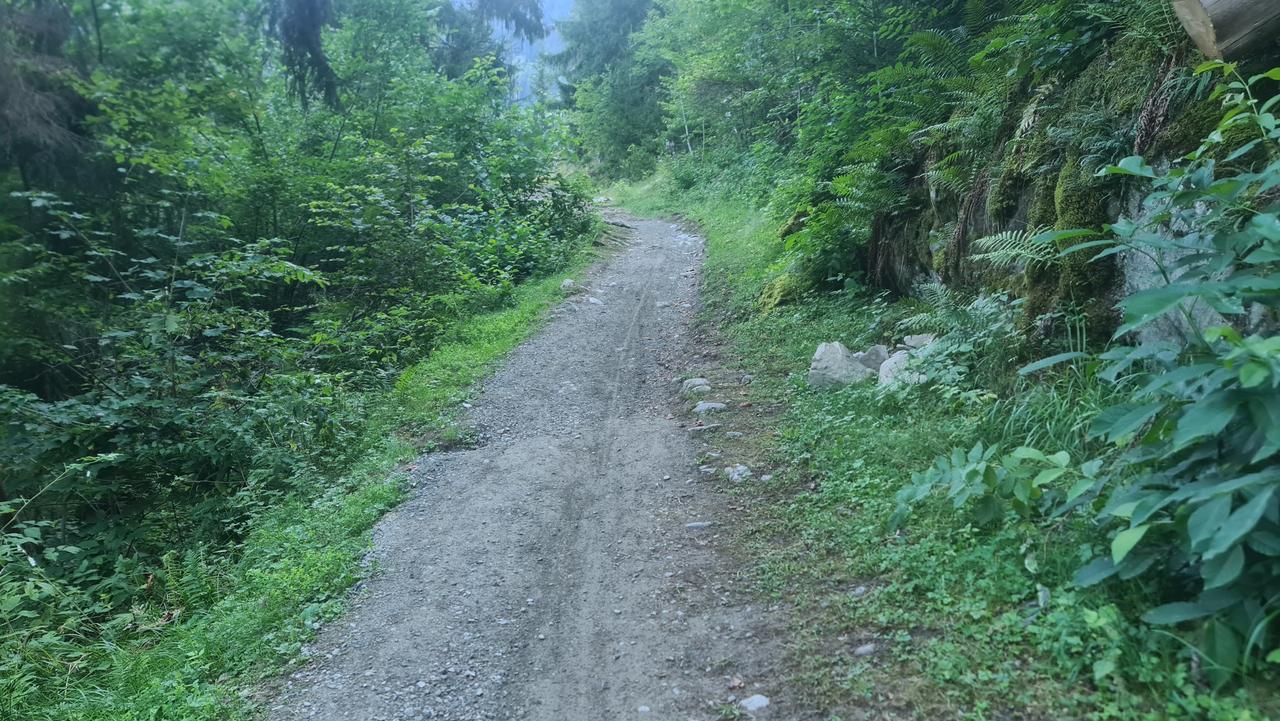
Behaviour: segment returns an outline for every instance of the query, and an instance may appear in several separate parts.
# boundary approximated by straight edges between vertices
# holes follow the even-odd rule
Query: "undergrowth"
[[[368,401],[369,426],[353,446],[361,461],[341,477],[307,478],[308,486],[323,489],[315,496],[299,494],[258,517],[235,554],[204,549],[165,557],[165,608],[134,607],[136,621],[149,627],[122,644],[103,639],[79,647],[60,684],[24,685],[21,669],[6,669],[0,689],[0,718],[70,721],[221,721],[254,718],[254,684],[301,658],[304,644],[323,623],[336,617],[343,607],[347,590],[366,573],[362,565],[375,521],[406,496],[404,463],[424,450],[457,440],[460,428],[453,417],[474,386],[508,352],[538,326],[547,308],[562,296],[558,288],[567,272],[517,286],[507,307],[460,320],[443,334],[441,344],[424,360],[403,372],[393,390]],[[570,271],[580,269],[588,259],[580,254]]]
[[[782,471],[775,482],[754,489],[777,503],[764,506],[751,550],[760,560],[755,572],[768,594],[797,603],[795,640],[792,644],[793,694],[836,718],[860,718],[870,707],[889,718],[1213,719],[1217,721],[1271,718],[1278,706],[1267,674],[1215,691],[1205,679],[1198,656],[1177,635],[1136,620],[1150,604],[1149,589],[1141,580],[1082,588],[1072,578],[1096,551],[1095,530],[1082,516],[1067,516],[1047,527],[1009,509],[998,523],[981,523],[974,513],[943,498],[926,498],[896,531],[887,522],[900,509],[900,492],[938,457],[979,442],[1010,448],[1025,445],[1065,452],[1075,462],[1111,451],[1085,433],[1092,416],[1117,400],[1118,389],[1079,369],[1033,380],[1015,375],[1015,359],[1006,358],[998,396],[970,397],[933,392],[885,393],[872,383],[831,391],[811,391],[803,379],[817,344],[837,340],[854,349],[901,339],[904,321],[921,312],[916,301],[889,302],[854,289],[805,295],[763,311],[757,300],[788,270],[778,262],[785,254],[769,212],[721,189],[678,191],[660,172],[653,179],[612,188],[611,195],[633,211],[650,214],[679,213],[700,223],[708,236],[706,300],[710,322],[723,328],[743,370],[754,374],[756,402],[781,401],[788,407],[771,452]],[[859,657],[854,649],[875,643],[874,654]]]

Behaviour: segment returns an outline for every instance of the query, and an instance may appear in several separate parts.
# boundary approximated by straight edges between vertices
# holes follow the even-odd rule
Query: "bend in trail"
[[[694,479],[694,450],[674,412],[675,376],[690,345],[689,326],[695,310],[703,241],[667,222],[626,219],[635,229],[622,252],[590,273],[583,292],[565,301],[543,331],[517,349],[487,385],[470,414],[483,439],[478,449],[425,456],[419,463],[415,496],[383,520],[375,534],[374,558],[379,568],[346,617],[326,628],[313,649],[313,664],[291,675],[269,704],[272,719],[450,720],[531,719],[539,721],[588,721],[617,718],[681,719],[717,717],[717,706],[758,693],[774,693],[765,678],[777,652],[768,629],[773,614],[733,591],[736,570],[715,549],[723,540],[718,526],[698,527],[719,516],[722,498]],[[758,717],[794,718],[777,700]]]

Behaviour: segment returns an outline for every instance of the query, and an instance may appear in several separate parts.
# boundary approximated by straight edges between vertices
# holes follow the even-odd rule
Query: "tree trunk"
[[[1209,58],[1217,59],[1238,57],[1269,43],[1274,43],[1280,30],[1280,3],[1273,0],[1172,0],[1175,11],[1187,31],[1201,51]]]

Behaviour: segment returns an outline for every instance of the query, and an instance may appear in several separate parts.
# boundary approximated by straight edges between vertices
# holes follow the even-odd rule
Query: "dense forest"
[[[1260,718],[1271,713],[1280,616],[1280,464],[1280,339],[1277,335],[1280,148],[1276,114],[1280,51],[1274,11],[1259,4],[1241,15],[1255,32],[1228,49],[1194,44],[1177,13],[1199,3],[1139,2],[658,0],[585,4],[565,32],[571,47],[559,60],[572,83],[573,123],[593,173],[626,181],[609,192],[639,211],[685,213],[711,232],[710,303],[748,357],[792,363],[786,352],[760,349],[760,338],[800,338],[795,357],[829,340],[890,344],[913,332],[937,339],[911,358],[912,382],[822,395],[791,387],[795,409],[779,452],[815,480],[784,513],[783,529],[803,547],[789,563],[884,582],[893,600],[839,613],[815,609],[830,634],[870,628],[941,636],[905,666],[931,678],[936,696],[915,705],[949,717],[956,709],[1030,707],[1051,718]],[[852,658],[806,662],[831,699],[869,693]],[[898,551],[857,536],[867,523],[883,523],[910,542]],[[929,601],[915,611],[923,578],[933,579]],[[1009,666],[1011,648],[1036,660]]]
[[[793,684],[818,708],[885,693],[906,718],[1264,719],[1280,712],[1280,201],[1280,26],[1267,16],[1225,55],[1191,38],[1169,0],[578,0],[534,102],[518,103],[496,30],[530,42],[549,32],[537,0],[0,0],[0,719],[227,719],[252,715],[252,684],[291,661],[356,580],[369,526],[405,495],[392,470],[418,452],[456,442],[446,418],[484,369],[520,338],[600,232],[590,199],[601,192],[637,213],[682,214],[708,231],[706,310],[748,364],[783,367],[833,339],[864,347],[927,333],[905,382],[812,390],[797,372],[773,389],[791,408],[771,452],[793,468],[772,528],[790,544],[757,570],[775,595],[836,585],[832,578],[875,579],[870,602],[806,590]],[[853,660],[803,644],[855,629],[926,638],[927,644],[871,677]]]
[[[428,421],[385,399],[403,375],[450,338],[460,319],[510,304],[516,284],[561,268],[593,228],[581,191],[552,168],[563,136],[554,119],[539,109],[515,107],[491,29],[499,23],[529,38],[545,33],[537,2],[488,0],[467,5],[418,0],[129,2],[9,0],[0,5],[0,184],[0,280],[0,549],[0,718],[156,718],[143,710],[176,695],[193,706],[212,702],[199,687],[266,654],[288,655],[324,597],[303,578],[276,578],[271,613],[297,630],[228,619],[171,653],[198,656],[168,669],[129,669],[120,652],[128,643],[152,644],[185,615],[202,624],[289,552],[286,539],[245,541],[315,502],[331,503],[360,486],[359,467]],[[124,674],[154,688],[99,687],[87,678]],[[342,587],[342,574],[316,582]]]

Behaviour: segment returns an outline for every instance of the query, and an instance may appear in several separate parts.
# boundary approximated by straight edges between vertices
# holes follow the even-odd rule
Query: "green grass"
[[[791,647],[792,695],[836,717],[852,717],[870,705],[891,718],[964,719],[1262,719],[1273,714],[1274,692],[1258,687],[1213,693],[1194,681],[1184,643],[1132,620],[1143,605],[1141,585],[1076,589],[1069,580],[1096,543],[1083,517],[1047,528],[1014,518],[987,528],[945,502],[926,503],[896,533],[887,526],[898,490],[939,455],[981,440],[1015,446],[1031,441],[1044,448],[1088,451],[1080,418],[1106,403],[1107,390],[1094,381],[1066,376],[1056,385],[1008,383],[1009,391],[994,403],[959,405],[921,391],[902,397],[887,396],[866,385],[815,393],[802,380],[815,346],[835,339],[854,349],[893,338],[895,321],[907,311],[848,292],[811,295],[762,313],[756,299],[786,267],[775,220],[741,200],[675,191],[662,177],[643,183],[612,188],[610,194],[637,213],[678,213],[700,222],[709,239],[706,278],[708,325],[722,329],[740,370],[755,374],[752,400],[759,406],[781,403],[785,408],[768,451],[779,470],[772,482],[752,489],[763,512],[745,538],[761,589],[797,603]],[[878,645],[872,657],[856,657],[853,650],[866,642]]]
[[[392,392],[369,408],[374,418],[361,446],[368,450],[355,469],[341,478],[317,479],[325,487],[313,501],[293,500],[258,517],[235,559],[223,562],[207,555],[169,559],[166,570],[170,606],[187,609],[186,614],[157,627],[147,640],[120,646],[99,643],[87,653],[80,668],[69,671],[65,686],[40,703],[24,702],[21,718],[98,721],[226,721],[254,716],[254,685],[298,659],[303,646],[321,624],[342,612],[346,591],[362,576],[361,561],[370,546],[370,530],[379,517],[406,497],[403,475],[395,469],[427,447],[452,441],[460,432],[454,418],[461,403],[504,356],[540,325],[547,309],[562,297],[558,287],[564,278],[586,266],[590,259],[583,253],[569,271],[518,286],[508,307],[460,321],[425,361],[405,371]],[[0,717],[5,715],[17,707],[0,700]]]

